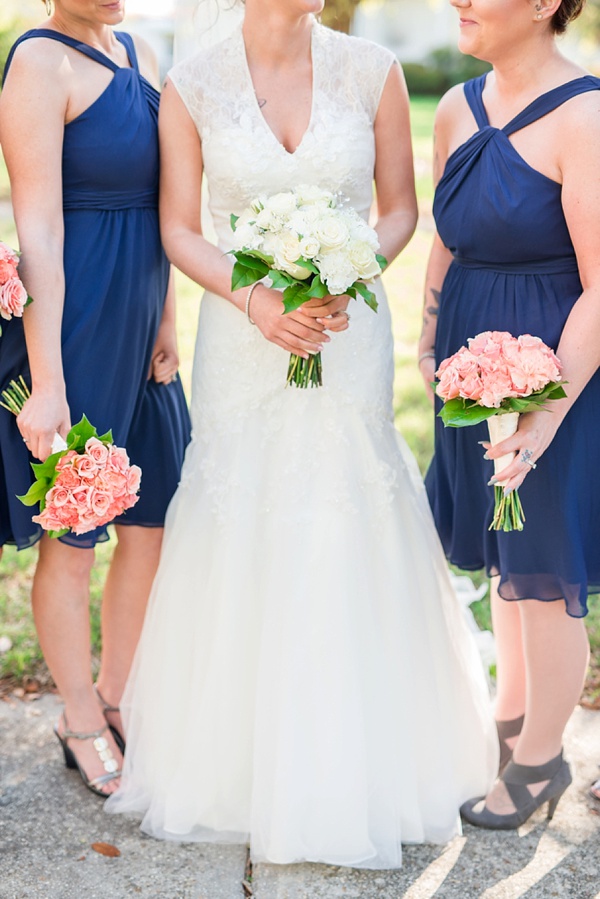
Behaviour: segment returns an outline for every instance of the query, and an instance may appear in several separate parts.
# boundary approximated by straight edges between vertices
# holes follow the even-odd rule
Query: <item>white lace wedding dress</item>
[[[392,411],[393,349],[388,303],[379,284],[377,315],[362,302],[352,303],[350,330],[336,336],[323,352],[323,389],[285,389],[288,354],[265,339],[232,304],[208,292],[202,302],[194,367],[192,410],[194,429],[179,487],[168,514],[162,558],[124,705],[128,741],[123,786],[106,810],[140,814],[144,831],[158,837],[179,840],[250,842],[253,859],[284,863],[305,860],[360,867],[391,868],[401,865],[401,843],[448,840],[460,830],[458,808],[465,799],[486,792],[497,766],[496,740],[482,665],[453,592],[415,461],[394,427]],[[230,213],[239,213],[255,196],[309,183],[342,193],[365,218],[371,205],[374,164],[373,120],[393,56],[374,44],[313,25],[313,105],[310,126],[293,155],[278,143],[259,110],[247,65],[241,29],[218,46],[178,65],[170,74],[201,135],[213,219],[223,251],[231,248]]]

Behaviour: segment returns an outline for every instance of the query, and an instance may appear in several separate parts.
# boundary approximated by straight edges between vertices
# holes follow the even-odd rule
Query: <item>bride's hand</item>
[[[250,316],[265,338],[289,352],[306,358],[319,352],[330,339],[324,332],[327,326],[304,312],[304,306],[293,312],[284,314],[280,292],[268,288],[260,284],[253,293],[249,312]]]
[[[350,317],[346,310],[350,301],[350,297],[346,295],[339,295],[333,296],[329,295],[322,299],[314,299],[302,305],[302,310],[306,315],[325,327],[325,329],[334,332],[340,332],[346,330],[349,326]]]

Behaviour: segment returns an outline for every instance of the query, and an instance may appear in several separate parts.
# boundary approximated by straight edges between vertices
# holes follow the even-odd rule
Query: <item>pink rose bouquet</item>
[[[437,395],[445,402],[439,414],[446,426],[461,427],[478,424],[487,420],[492,446],[515,433],[518,427],[519,414],[544,408],[549,401],[562,398],[566,395],[561,383],[561,364],[555,354],[540,338],[530,335],[512,336],[509,332],[487,331],[469,340],[468,345],[442,362],[436,374],[438,381],[433,385]],[[490,529],[509,531],[522,530],[525,519],[517,490],[505,496],[502,482],[495,485],[495,510]],[[516,456],[512,453],[495,460],[495,474],[506,468]]]
[[[69,431],[66,442],[56,434],[52,447],[53,452],[43,463],[31,465],[36,477],[27,494],[18,498],[27,506],[40,505],[40,514],[33,516],[33,521],[40,524],[50,537],[59,537],[70,531],[77,535],[86,533],[111,521],[137,503],[141,476],[140,467],[130,464],[126,450],[113,444],[111,432],[100,436],[84,415],[80,422]],[[30,392],[21,378],[1,394],[5,402],[0,404],[15,414],[19,414]]]
[[[18,275],[19,256],[4,243],[0,241],[0,317],[9,321],[13,316],[22,317],[23,310],[31,301]],[[0,327],[0,336],[2,331]]]

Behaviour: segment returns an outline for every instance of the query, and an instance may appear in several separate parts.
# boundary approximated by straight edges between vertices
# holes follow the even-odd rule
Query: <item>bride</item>
[[[316,22],[323,0],[247,0],[243,24],[221,43],[177,65],[170,73],[160,107],[163,239],[172,262],[204,288],[194,366],[192,409],[194,431],[177,493],[168,514],[162,558],[124,703],[127,743],[123,783],[107,810],[137,813],[147,834],[174,840],[250,842],[253,860],[285,863],[303,860],[369,868],[399,867],[402,843],[446,841],[459,831],[459,805],[469,797],[485,793],[497,770],[497,747],[483,670],[452,591],[416,463],[392,423],[393,348],[389,310],[381,283],[377,285],[378,313],[346,297],[330,297],[283,317],[280,293],[265,286],[231,292],[231,213],[239,214],[256,197],[307,184],[341,193],[367,219],[375,177],[381,252],[391,261],[406,245],[417,222],[407,96],[401,71],[390,52],[367,41],[332,32]],[[323,347],[323,388],[284,388],[290,352],[308,355]],[[207,242],[200,229],[201,187],[205,172],[219,247]]]

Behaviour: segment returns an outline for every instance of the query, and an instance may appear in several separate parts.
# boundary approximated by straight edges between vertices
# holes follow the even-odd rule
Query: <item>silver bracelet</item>
[[[421,363],[424,359],[428,358],[432,358],[435,359],[435,353],[432,349],[431,351],[427,351],[421,354],[418,358],[418,362],[417,363],[419,367]]]
[[[252,296],[253,292],[258,285],[259,282],[256,282],[250,286],[247,293],[245,305],[245,310],[247,318],[251,325],[255,325],[255,323],[250,316],[249,311],[250,303]]]

